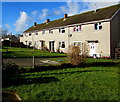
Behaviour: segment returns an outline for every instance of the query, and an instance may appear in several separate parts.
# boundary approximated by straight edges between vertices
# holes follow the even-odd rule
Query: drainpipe
[[[67,53],[69,51],[70,41],[69,33],[70,35],[69,26],[68,29],[68,49]]]
[[[70,37],[72,37],[72,34],[70,34],[70,28],[68,26],[68,49],[70,45]]]
[[[34,52],[34,32],[32,36],[33,48],[33,64],[32,68],[34,68],[35,63]]]

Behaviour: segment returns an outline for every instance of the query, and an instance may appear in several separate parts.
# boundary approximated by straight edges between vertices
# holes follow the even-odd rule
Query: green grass
[[[70,100],[68,101],[77,100],[118,100],[118,68],[117,66],[113,66],[111,67],[96,67],[76,68],[69,68],[61,70],[45,71],[42,72],[26,73],[21,74],[20,79],[21,77],[21,81],[18,81],[16,86],[13,85],[9,87],[2,89],[5,91],[15,90],[22,99],[23,100],[32,100],[40,102],[38,101],[42,100]]]
[[[66,54],[52,53],[45,51],[47,52],[44,52],[40,50],[34,50],[34,55],[33,53],[33,49],[29,48],[28,49],[26,48],[22,48],[12,47],[8,47],[8,51],[10,52],[7,52],[6,48],[7,50],[7,47],[3,47],[2,52],[3,59],[4,58],[20,58],[29,57],[33,57],[33,55],[36,57],[55,57],[56,56],[57,57],[62,56],[66,56]]]
[[[19,95],[22,100],[34,101],[35,102],[43,100],[59,100],[63,101],[63,100],[72,102],[74,100],[78,101],[83,100],[117,100],[118,102],[118,81],[120,70],[119,72],[118,68],[120,65],[120,60],[104,59],[99,59],[87,58],[87,63],[85,64],[91,65],[84,68],[79,67],[73,68],[67,68],[59,70],[43,71],[39,72],[23,73],[15,77],[16,81],[10,84],[12,85],[5,87],[3,85],[3,91],[15,91]],[[21,56],[18,54],[22,53],[23,50],[24,58],[26,53],[26,56],[32,52],[32,49],[28,49],[28,52],[26,48],[11,48],[11,51],[15,52],[17,56]],[[49,60],[57,61],[61,63],[68,63],[68,62],[67,58],[49,58]],[[47,53],[51,55],[56,56],[53,54],[57,54],[57,53],[41,52],[40,50],[36,50],[35,49],[36,55],[39,51],[41,55],[47,56]],[[1,51],[6,52],[5,48]],[[117,65],[114,63],[118,63]],[[110,63],[113,62],[113,64]]]

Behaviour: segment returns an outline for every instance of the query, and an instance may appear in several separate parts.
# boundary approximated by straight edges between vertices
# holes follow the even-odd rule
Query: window
[[[95,30],[99,30],[103,28],[102,27],[101,23],[95,23],[94,26]]]
[[[45,30],[44,31],[43,29],[42,34],[45,34]]]
[[[31,33],[29,33],[29,36],[31,36]]]
[[[61,42],[59,42],[59,47],[61,47]]]
[[[29,40],[29,47],[32,43],[31,40],[30,42]]]
[[[63,41],[64,42],[59,42],[59,47],[64,48],[65,48],[65,42]]]
[[[27,37],[29,36],[25,33],[24,35]]]
[[[62,42],[62,46],[60,47],[65,48],[65,42]]]
[[[73,29],[74,32],[80,32],[81,30],[81,25],[77,26],[76,25]]]
[[[53,31],[51,30],[49,30],[49,34],[53,34]]]
[[[59,33],[65,33],[65,28],[60,28],[59,31]]]
[[[36,30],[35,35],[38,35],[38,31],[37,32]]]

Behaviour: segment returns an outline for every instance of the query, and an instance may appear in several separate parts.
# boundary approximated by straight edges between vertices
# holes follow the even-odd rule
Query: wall
[[[67,27],[65,28],[66,32],[64,33],[59,33],[59,29],[55,29],[53,30],[53,34],[49,34],[49,32],[47,29],[43,35],[41,30],[40,32],[39,30],[38,35],[33,35],[35,33],[32,33],[32,34],[32,36],[31,36],[21,38],[21,41],[25,42],[24,43],[24,45],[26,40],[31,41],[35,41],[40,42],[38,41],[43,40],[45,41],[45,45],[46,45],[48,49],[49,47],[49,41],[55,41],[55,50],[56,48],[55,52],[58,48],[59,42],[61,41],[65,41],[65,49],[63,48],[60,50],[66,52],[68,51],[68,46],[72,44],[75,41],[82,41],[82,43],[83,43],[89,40],[89,41],[92,40],[98,40],[98,43],[96,43],[96,53],[101,53],[102,56],[110,56],[110,22],[104,22],[100,23],[102,24],[102,29],[100,30],[95,30],[94,28],[94,24],[92,24],[82,25],[82,29],[81,32],[75,32],[73,31],[73,27]],[[72,36],[70,37],[68,37],[68,34],[72,34]],[[33,36],[34,39],[31,39],[33,38],[31,37]],[[32,44],[33,46],[33,43]]]
[[[119,11],[113,18],[110,23],[110,44],[111,46],[110,45],[111,58],[115,58],[115,48],[116,48],[120,47],[120,9]]]
[[[98,40],[98,43],[96,43],[96,53],[101,53],[102,51],[102,54],[100,55],[105,56],[110,56],[110,22],[104,22],[100,23],[102,24],[102,29],[100,30],[95,30],[94,28],[94,24],[82,25],[81,30],[81,32],[73,32],[73,27],[70,28],[70,32],[72,35],[72,37],[70,39],[71,45],[73,42],[74,41],[82,41],[83,43],[87,41]]]

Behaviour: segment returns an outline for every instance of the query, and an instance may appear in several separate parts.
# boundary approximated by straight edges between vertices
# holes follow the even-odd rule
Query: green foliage
[[[21,79],[21,81],[16,82],[19,83],[17,86],[13,86],[5,88],[2,89],[5,91],[10,90],[8,91],[14,90],[12,91],[16,90],[16,91],[22,100],[28,100],[28,101],[32,100],[37,101],[44,100],[48,101],[49,100],[69,101],[67,100],[74,101],[97,100],[101,101],[106,100],[111,101],[109,100],[114,100],[118,101],[118,67],[117,66],[113,67],[90,67],[82,68],[82,69],[78,67],[74,68],[70,68],[61,70],[56,70],[39,72],[29,73],[23,73],[19,79]]]
[[[14,78],[18,75],[19,71],[19,66],[12,62],[5,62],[7,63],[3,63],[2,68],[2,78],[3,82],[2,80],[3,86],[8,86],[12,83],[13,79],[16,79]]]
[[[18,73],[19,67],[19,66],[12,62],[5,62],[7,63],[3,63],[2,68],[3,74],[14,75]]]

